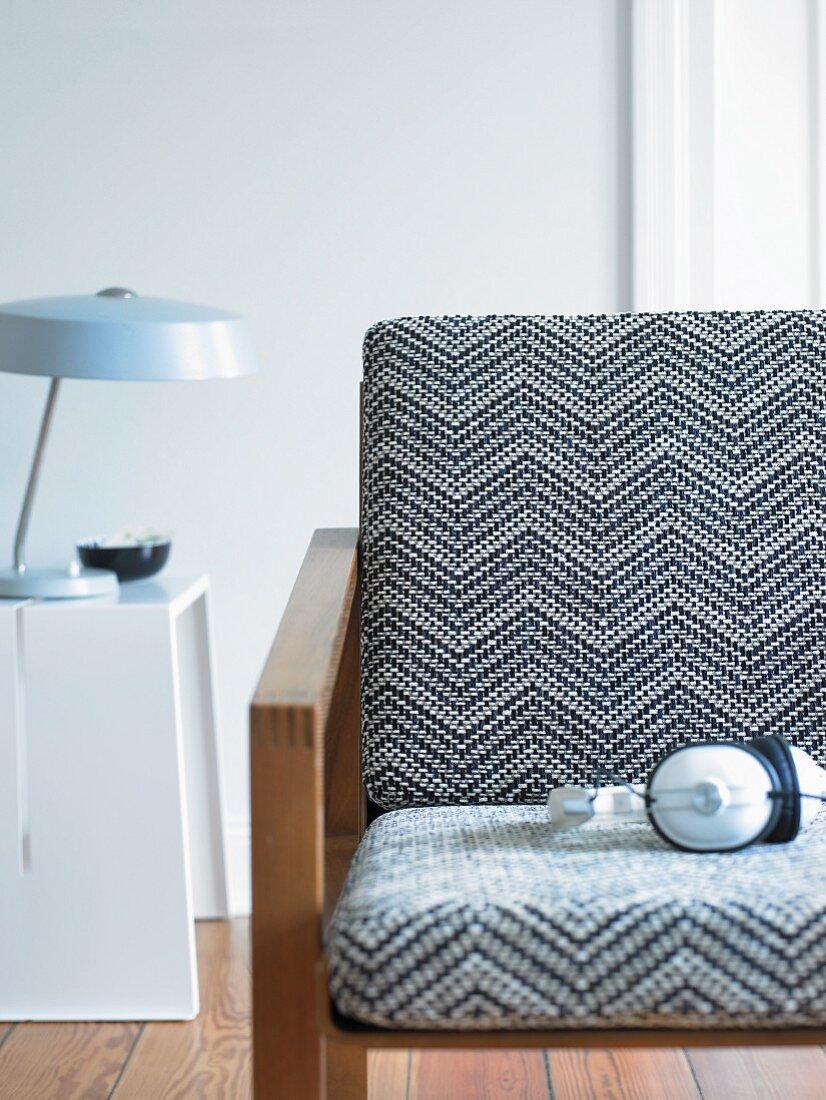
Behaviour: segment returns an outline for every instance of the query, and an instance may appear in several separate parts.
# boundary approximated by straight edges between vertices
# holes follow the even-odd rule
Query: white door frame
[[[632,0],[631,60],[633,220],[633,307],[636,311],[683,308],[711,308],[713,301],[714,57],[713,0]]]
[[[722,9],[716,0],[631,0],[631,143],[633,232],[632,261],[633,309],[638,310],[712,308],[717,304],[715,282],[715,138],[715,93],[724,85],[715,78],[725,63],[716,23]],[[803,280],[810,307],[826,306],[826,42],[826,0],[805,0],[806,45],[799,64],[805,66],[807,87],[808,172],[808,269]],[[766,79],[783,79],[783,75],[767,72]],[[754,8],[753,18],[760,19],[760,7]]]

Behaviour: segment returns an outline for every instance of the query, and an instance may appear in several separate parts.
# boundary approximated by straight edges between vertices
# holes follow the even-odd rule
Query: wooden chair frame
[[[770,1030],[569,1030],[485,1032],[391,1031],[360,1026],[337,1017],[330,1003],[323,947],[325,925],[334,907],[365,824],[366,799],[361,779],[359,637],[360,616],[358,531],[354,529],[317,530],[311,542],[255,694],[251,712],[253,1059],[255,1100],[367,1100],[367,1050],[379,1048],[564,1048],[808,1045],[826,1044],[826,1028]]]

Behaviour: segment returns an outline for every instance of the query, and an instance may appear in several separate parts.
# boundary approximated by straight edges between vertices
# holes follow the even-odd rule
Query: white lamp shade
[[[246,323],[240,315],[218,309],[113,291],[96,294],[25,300],[0,305],[0,371],[52,377],[116,380],[199,380],[235,377],[256,371],[256,361]]]

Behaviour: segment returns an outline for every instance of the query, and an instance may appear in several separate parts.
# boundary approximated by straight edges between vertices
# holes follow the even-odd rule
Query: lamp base
[[[116,574],[110,570],[92,569],[82,569],[73,574],[64,569],[27,568],[23,573],[15,569],[0,570],[0,598],[72,599],[117,594],[119,587]]]

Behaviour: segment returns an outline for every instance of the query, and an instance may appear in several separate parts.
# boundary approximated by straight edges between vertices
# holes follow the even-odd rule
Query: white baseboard
[[[251,825],[249,820],[237,819],[227,822],[225,829],[226,852],[228,869],[229,895],[229,908],[231,916],[245,916],[250,914],[252,902],[251,891],[251,866],[250,862],[251,842]]]

